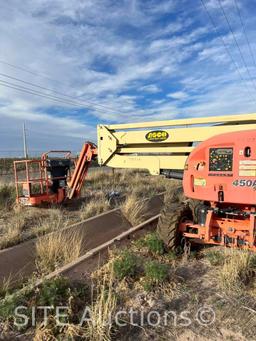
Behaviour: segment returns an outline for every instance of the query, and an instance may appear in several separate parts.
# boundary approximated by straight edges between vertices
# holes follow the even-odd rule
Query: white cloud
[[[183,100],[187,98],[188,96],[188,94],[183,91],[178,91],[171,93],[167,94],[167,97],[179,100]]]
[[[161,91],[161,89],[157,86],[153,84],[148,84],[150,85],[146,85],[139,88],[139,90],[150,93],[157,93]]]
[[[200,51],[198,55],[198,59],[201,61],[202,59],[202,61],[206,59],[211,59],[216,62],[219,63],[225,63],[230,60],[229,59],[228,55],[226,54],[224,48],[223,50],[223,46],[214,46],[210,47],[207,47]]]
[[[220,7],[219,0],[208,0],[206,3],[208,8],[209,7],[211,9],[219,9]],[[222,4],[223,7],[228,8],[233,7],[234,5],[234,4],[233,0],[221,0]]]

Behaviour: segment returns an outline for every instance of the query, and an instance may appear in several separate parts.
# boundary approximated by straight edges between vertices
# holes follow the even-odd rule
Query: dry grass
[[[2,183],[1,181],[0,186],[0,209],[3,210],[8,210],[12,209],[15,204],[16,196],[16,190],[14,184],[10,183]]]
[[[138,197],[134,195],[130,195],[123,204],[121,208],[122,212],[127,219],[134,226],[135,226],[141,223],[145,220],[145,211],[146,203],[144,202],[139,201]]]
[[[85,196],[89,186],[92,190],[101,191],[107,193],[114,190],[115,191],[130,195],[132,193],[136,195],[140,198],[150,197],[156,194],[167,190],[168,189],[173,189],[173,187],[177,187],[180,181],[173,180],[167,179],[162,176],[151,176],[147,171],[139,170],[129,170],[123,169],[119,170],[115,169],[114,172],[108,169],[108,171],[99,169],[99,170],[89,173],[88,180],[85,186],[84,191]]]
[[[15,197],[15,190],[13,185],[0,183],[0,207],[4,207],[0,212],[0,249],[12,246],[24,241],[62,228],[68,225],[68,223],[86,219],[107,211],[113,207],[119,206],[123,200],[117,198],[110,204],[106,198],[109,193],[113,191],[119,193],[121,197],[129,197],[123,207],[124,212],[132,223],[136,225],[143,220],[143,211],[139,204],[135,204],[135,197],[138,201],[144,198],[149,198],[168,189],[171,191],[181,182],[167,179],[161,176],[151,176],[146,172],[138,170],[115,170],[113,173],[111,169],[98,169],[90,172],[84,187],[82,195],[86,195],[87,201],[82,207],[78,207],[70,211],[64,208],[60,209],[54,208],[25,208],[13,209],[13,204]]]
[[[255,271],[255,255],[254,255],[248,251],[239,250],[231,249],[226,249],[223,251],[225,254],[225,261],[220,273],[220,286],[225,290],[229,292],[236,292],[241,291],[244,287],[250,280]]]
[[[72,321],[72,311],[74,303],[73,300],[72,291],[68,292],[70,296],[66,304],[69,309],[68,314],[71,321],[60,327],[57,324],[57,319],[53,316],[49,317],[47,325],[41,323],[37,325],[35,332],[34,339],[36,341],[47,340],[58,340],[63,338],[66,340],[75,340],[77,339],[95,341],[93,340],[102,341],[111,341],[112,325],[117,304],[113,278],[113,271],[109,271],[109,272],[98,278],[95,284],[96,288],[92,295],[92,302],[88,307],[89,316],[86,316],[84,323],[74,324]],[[82,313],[85,314],[85,306],[82,305]],[[79,322],[82,322],[82,315],[80,317]],[[58,336],[55,335],[57,331]],[[93,285],[92,289],[94,289]]]
[[[255,261],[255,256],[249,252],[214,248],[210,249],[204,254],[210,254],[207,262],[204,258],[188,260],[184,265],[178,258],[172,266],[167,254],[161,255],[161,263],[168,265],[169,278],[165,281],[157,284],[152,291],[144,291],[145,276],[143,268],[147,261],[155,261],[155,257],[153,252],[146,253],[133,243],[129,247],[129,252],[134,252],[138,258],[138,271],[135,276],[120,280],[113,272],[113,263],[120,255],[120,248],[110,251],[108,263],[94,272],[92,278],[94,285],[91,300],[89,290],[86,297],[80,297],[74,305],[75,292],[80,292],[70,290],[63,300],[63,290],[55,290],[55,287],[46,293],[46,297],[52,297],[52,293],[58,292],[58,296],[63,304],[71,308],[68,318],[69,324],[64,327],[58,327],[54,317],[46,326],[38,325],[34,340],[92,340],[102,341],[114,339],[124,340],[128,339],[145,340],[168,340],[172,339],[183,340],[184,335],[189,339],[197,340],[255,340],[255,324],[256,302],[248,294],[248,286],[242,286],[242,290],[231,295],[221,287],[219,276],[224,268],[225,281],[230,280],[233,291],[235,281],[240,282],[241,278],[247,279],[247,269],[254,269]],[[157,311],[161,316],[168,310],[179,312],[184,311],[189,312],[188,316],[192,318],[192,324],[188,326],[179,325],[175,327],[171,319],[169,325],[151,328],[144,324],[142,328],[129,325],[129,318],[123,317],[129,327],[119,329],[114,323],[114,315],[116,311],[130,311],[131,307],[135,311],[144,311],[145,315],[152,311]],[[212,307],[216,315],[216,320],[212,326],[200,326],[194,318],[198,310],[204,306]],[[74,316],[80,316],[84,313],[85,301],[90,309],[91,319],[84,322],[82,326],[78,325]],[[233,273],[240,274],[230,279]],[[42,300],[42,292],[38,297]],[[30,302],[35,303],[30,298]],[[139,324],[139,320],[134,321]]]
[[[110,208],[110,206],[104,195],[96,197],[93,198],[88,202],[84,204],[83,205],[81,208],[79,213],[81,221],[89,218],[100,214],[101,213],[108,211]]]
[[[21,237],[22,232],[23,228],[23,224],[22,224],[20,219],[18,219],[13,223],[9,223],[6,227],[2,237],[0,241],[0,249],[3,249],[17,244],[22,240]]]
[[[7,221],[4,221],[2,225],[0,230],[2,235],[2,237],[0,241],[0,249],[17,244],[25,238],[24,233],[28,226],[36,222],[37,224],[38,220],[38,214],[37,210],[35,215],[35,211],[31,210],[27,210],[25,209],[24,211],[20,210],[13,212],[12,214]]]
[[[110,341],[111,339],[112,322],[117,303],[116,298],[113,277],[114,279],[113,267],[110,273],[105,273],[101,280],[97,283],[97,287],[96,298],[91,307],[91,318],[88,322],[87,331],[87,336],[89,340],[94,341],[94,340],[101,341]]]
[[[11,287],[12,276],[10,274],[10,276],[2,281],[0,285],[0,298],[3,297],[5,297],[8,293]]]
[[[40,324],[36,326],[35,334],[33,338],[34,341],[55,341],[57,340],[55,336],[54,335],[52,328],[48,325],[46,325],[43,323]]]
[[[64,228],[69,225],[69,219],[67,215],[63,211],[63,210],[55,208],[56,209],[48,209],[47,211],[47,215],[45,216],[40,216],[38,220],[38,225],[31,230],[31,232],[37,236],[51,232],[59,229]]]
[[[63,265],[71,262],[79,257],[81,253],[82,241],[80,236],[77,232],[67,233],[61,232],[56,233],[52,233],[43,237],[38,239],[36,246],[37,257],[36,262],[39,273],[43,274],[48,273]]]
[[[30,239],[55,230],[67,226],[68,220],[60,209],[55,209],[41,210],[37,208],[21,208],[14,211],[10,217],[5,221],[2,224],[0,228],[0,250],[17,244],[25,240]]]
[[[116,169],[113,173],[111,169],[98,169],[93,171],[89,171],[88,176],[86,180],[85,185],[82,190],[82,194],[83,196],[87,194],[88,187],[89,188],[93,190],[106,192],[111,190],[114,188],[118,187],[120,183],[120,172],[116,171]]]
[[[49,322],[46,326],[44,322],[37,325],[35,331],[35,333],[33,339],[35,341],[55,341],[60,340],[60,337],[57,337],[54,335],[58,325],[56,320],[55,317],[51,316],[50,318],[49,316]],[[79,325],[76,325],[72,323],[67,323],[58,329],[61,336],[65,336],[65,340],[69,340],[84,339],[87,330]]]
[[[86,328],[82,327],[82,326],[71,323],[69,323],[63,328],[62,332],[64,336],[68,339],[66,340],[76,340],[76,339],[80,340],[85,338],[86,332]]]

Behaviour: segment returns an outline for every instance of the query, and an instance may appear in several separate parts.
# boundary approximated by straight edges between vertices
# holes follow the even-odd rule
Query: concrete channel
[[[122,213],[120,207],[72,225],[63,229],[50,233],[57,236],[59,233],[67,235],[77,233],[82,237],[82,248],[81,256],[85,254],[89,251],[103,244],[108,242],[117,236],[129,230],[132,226]],[[6,249],[0,251],[0,285],[7,281],[13,284],[17,282],[23,281],[32,276],[33,273],[36,272],[36,245],[38,238],[35,238],[13,247]],[[163,204],[164,196],[164,192],[152,198],[147,200],[145,220],[149,219],[159,213]],[[41,237],[39,238],[44,238],[50,234]]]
[[[157,224],[160,214],[157,214],[142,223],[123,232],[112,239],[92,249],[84,254],[74,261],[49,274],[44,278],[37,281],[35,287],[41,285],[43,281],[51,279],[58,276],[63,276],[72,280],[85,281],[89,279],[90,273],[105,263],[108,258],[108,251],[114,247],[118,247],[121,249],[126,246],[132,241],[142,236],[145,232],[153,230],[156,228]]]

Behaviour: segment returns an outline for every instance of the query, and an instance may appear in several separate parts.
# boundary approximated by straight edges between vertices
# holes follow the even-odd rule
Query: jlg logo
[[[153,142],[158,142],[165,141],[169,136],[168,132],[164,131],[151,131],[147,133],[145,137],[148,141]]]

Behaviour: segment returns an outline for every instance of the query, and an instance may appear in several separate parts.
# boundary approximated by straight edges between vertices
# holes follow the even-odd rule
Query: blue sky
[[[255,23],[256,2],[247,0],[203,0],[217,27],[216,32],[200,0],[122,0],[118,1],[102,0],[11,0],[7,1],[1,0],[0,43],[0,80],[55,96],[64,97],[47,90],[43,90],[7,77],[13,77],[69,96],[64,99],[75,101],[76,105],[57,102],[2,86],[0,81],[0,114],[1,118],[0,137],[0,155],[20,155],[22,148],[22,123],[26,122],[29,147],[29,151],[42,151],[50,149],[63,148],[79,151],[84,140],[96,140],[96,123],[117,123],[140,121],[255,112],[256,104],[256,46]],[[220,6],[220,2],[230,23],[242,53],[242,59]],[[251,54],[242,29],[236,5],[239,9],[253,54]],[[229,54],[223,45],[223,40],[228,50]]]

